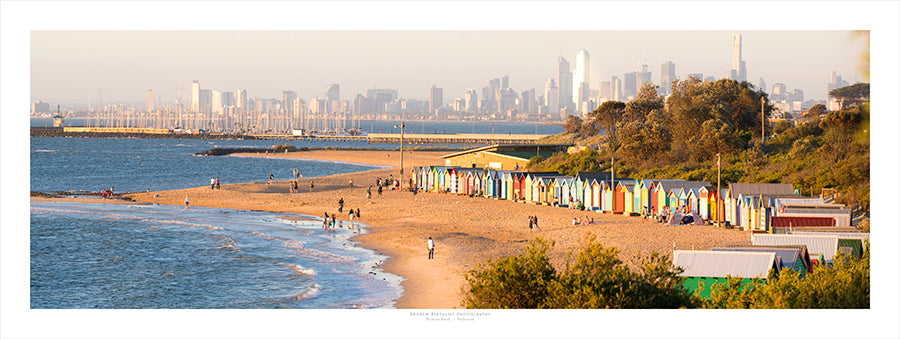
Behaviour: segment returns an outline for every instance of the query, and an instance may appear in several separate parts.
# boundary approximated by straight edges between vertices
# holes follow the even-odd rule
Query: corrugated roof
[[[811,231],[794,231],[793,233],[794,235],[815,236],[832,236],[836,237],[840,239],[862,239],[867,238],[871,241],[870,233],[864,233],[842,232],[833,232]]]
[[[660,187],[666,191],[669,191],[676,188],[697,188],[710,185],[710,183],[705,181],[669,181],[661,180],[659,185],[656,187]]]
[[[592,179],[597,180],[610,180],[612,173],[610,172],[577,172],[575,178],[579,179],[583,181],[588,181]]]
[[[495,154],[503,156],[512,157],[520,159],[527,161],[536,156],[539,155],[545,159],[546,159],[557,153],[559,151],[543,151],[545,150],[537,151],[509,151],[500,150],[496,151],[483,151],[486,153]]]
[[[728,185],[731,190],[732,197],[736,197],[742,195],[794,195],[793,184],[758,183],[732,183]]]
[[[810,256],[815,257],[822,253],[828,261],[832,260],[838,248],[838,238],[835,236],[805,235],[783,234],[751,234],[751,241],[753,245],[806,245]]]
[[[750,247],[728,247],[712,248],[711,251],[730,251],[753,252],[772,252],[776,254],[776,256],[781,257],[783,267],[793,268],[800,256],[801,250],[798,248],[782,248],[758,246],[752,246]]]
[[[778,216],[773,216],[771,220],[771,225],[774,227],[812,227],[835,226],[836,222],[834,218],[820,217],[800,217]]]
[[[676,250],[674,253],[673,264],[685,271],[679,275],[689,277],[723,277],[727,276],[745,278],[767,278],[769,270],[775,267],[775,252],[711,251],[682,251]]]

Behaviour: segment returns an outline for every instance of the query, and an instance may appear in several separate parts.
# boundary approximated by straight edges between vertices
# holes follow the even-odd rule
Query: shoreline
[[[191,206],[198,206],[291,213],[318,216],[337,213],[337,199],[345,199],[345,208],[361,210],[361,222],[368,224],[369,233],[353,237],[361,246],[390,257],[382,264],[382,270],[402,277],[403,294],[393,304],[397,309],[444,309],[459,308],[465,281],[465,273],[490,259],[521,253],[533,238],[542,237],[557,244],[550,252],[551,262],[558,270],[564,267],[567,253],[579,250],[586,233],[593,233],[604,247],[617,247],[623,261],[634,267],[641,256],[649,255],[653,251],[670,256],[674,243],[679,248],[708,249],[715,246],[746,245],[750,243],[747,233],[708,226],[684,226],[664,225],[634,217],[605,214],[495,199],[423,192],[416,195],[407,191],[386,191],[379,197],[373,188],[371,200],[366,198],[365,188],[379,177],[398,176],[399,151],[345,151],[323,150],[290,154],[247,155],[351,162],[392,167],[321,177],[299,179],[300,193],[289,193],[289,179],[268,184],[264,182],[225,184],[217,191],[204,186],[184,189],[127,194],[134,201],[182,206],[185,196],[190,196]],[[441,164],[444,152],[404,151],[404,172],[415,166]],[[428,261],[425,243],[430,235],[436,242],[435,259]],[[527,217],[536,214],[540,220],[540,231],[532,232],[527,228]],[[597,224],[572,226],[572,217],[593,217]],[[311,180],[316,187],[311,194],[308,189]],[[348,183],[351,178],[355,183],[351,192]],[[347,220],[346,214],[338,214],[339,219]],[[404,188],[408,183],[408,177],[404,176]]]

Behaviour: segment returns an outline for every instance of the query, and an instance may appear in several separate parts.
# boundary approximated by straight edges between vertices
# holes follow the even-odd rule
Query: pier
[[[232,139],[255,140],[316,141],[351,142],[365,142],[371,144],[400,144],[400,133],[370,133],[366,135],[348,135],[314,134],[310,135],[244,134],[204,133],[186,133],[160,129],[112,128],[65,127],[67,128],[31,127],[31,137],[81,137],[104,138],[167,138],[190,139]],[[549,136],[544,134],[473,134],[469,133],[449,134],[423,134],[403,133],[403,144],[464,144],[479,145],[508,144],[535,144],[539,139]]]

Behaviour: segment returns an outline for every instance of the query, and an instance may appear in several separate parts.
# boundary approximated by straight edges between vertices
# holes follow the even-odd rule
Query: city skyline
[[[326,97],[326,87],[335,83],[343,87],[341,99],[350,100],[357,94],[373,88],[395,89],[403,99],[428,100],[430,86],[443,88],[444,104],[466,95],[468,89],[478,90],[492,79],[508,76],[509,87],[521,93],[533,88],[542,95],[547,80],[552,78],[560,85],[556,59],[578,60],[577,53],[585,50],[592,55],[586,69],[589,88],[596,91],[601,83],[648,65],[653,83],[660,85],[660,65],[671,61],[677,66],[675,76],[684,80],[689,73],[727,79],[734,63],[734,34],[742,35],[741,61],[746,63],[746,79],[756,86],[760,77],[770,84],[783,83],[791,90],[800,88],[811,100],[823,100],[833,71],[851,83],[863,80],[857,69],[857,60],[863,49],[862,39],[855,39],[850,31],[437,31],[215,31],[208,32],[110,31],[35,31],[31,36],[32,83],[31,101],[73,104],[86,104],[90,92],[96,101],[101,90],[105,102],[144,102],[147,90],[153,90],[158,97],[157,108],[181,96],[182,102],[191,102],[191,81],[200,79],[203,88],[225,91],[247,90],[250,97],[279,98],[283,91],[293,91],[304,100]],[[415,49],[414,42],[425,38],[442,42],[433,50]],[[202,53],[214,49],[209,46],[218,46],[229,53]],[[230,47],[247,46],[252,40],[257,47],[244,49]],[[799,63],[807,65],[803,68],[791,67]],[[257,54],[256,62],[247,56]],[[58,50],[74,51],[61,55]],[[615,45],[616,50],[601,47]],[[316,46],[287,48],[283,46]]]

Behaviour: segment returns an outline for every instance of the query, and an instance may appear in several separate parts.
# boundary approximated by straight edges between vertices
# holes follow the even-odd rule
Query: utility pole
[[[763,145],[765,142],[765,112],[764,114],[765,108],[765,97],[761,98],[761,132]]]
[[[403,146],[404,130],[405,124],[402,120],[399,125],[394,125],[395,128],[399,127],[401,129],[400,140],[400,177],[399,181],[400,183],[399,187],[402,191],[403,177]]]
[[[724,204],[719,204],[722,200],[721,193],[721,154],[717,152],[717,183],[716,200],[717,208],[716,206],[717,212],[717,227],[721,227],[722,222],[721,221],[724,210]]]

